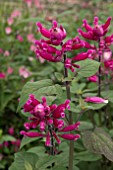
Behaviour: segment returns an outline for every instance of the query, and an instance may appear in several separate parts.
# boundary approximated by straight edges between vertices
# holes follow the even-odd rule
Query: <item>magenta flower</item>
[[[78,68],[80,68],[80,66],[76,64],[72,63],[72,60],[68,58],[67,58],[65,62],[65,68],[67,68],[71,70],[73,72],[75,72],[75,67]]]
[[[85,44],[83,41],[84,40],[81,40],[78,36],[74,38],[66,41],[62,46],[62,50],[65,51],[63,52],[70,51],[78,49],[83,48]]]
[[[5,73],[1,72],[0,73],[0,79],[5,79],[6,75]]]
[[[86,97],[84,101],[86,102],[97,103],[108,103],[108,100],[106,100],[100,97],[94,97],[96,96],[92,97]]]
[[[62,57],[62,53],[64,53],[62,51],[57,49],[54,47],[50,45],[44,40],[36,40],[35,45],[36,43],[36,56],[38,59],[41,55],[42,58],[52,62],[57,62],[61,61]]]
[[[29,97],[29,98],[22,108],[24,108],[24,112],[28,112],[32,115],[29,118],[30,121],[25,123],[24,126],[27,130],[34,129],[36,129],[38,126],[40,132],[28,131],[29,132],[23,131],[20,132],[20,133],[25,136],[32,137],[45,137],[46,139],[45,145],[47,146],[51,146],[51,135],[49,130],[51,129],[51,132],[57,143],[60,144],[61,142],[59,138],[60,137],[70,140],[74,140],[80,137],[80,136],[76,134],[76,135],[66,134],[64,135],[65,131],[66,132],[77,130],[80,124],[80,122],[75,123],[77,124],[70,125],[66,125],[66,123],[64,119],[65,117],[65,110],[68,109],[69,111],[70,107],[69,105],[70,101],[71,100],[66,100],[64,103],[57,106],[56,104],[51,105],[47,105],[45,96],[42,98],[42,102],[40,102],[31,94]],[[67,135],[67,137],[65,136]],[[61,134],[62,133],[64,134]]]
[[[0,54],[4,53],[3,52],[3,49],[1,47],[0,49]]]
[[[8,130],[8,132],[10,135],[14,135],[14,128],[12,127],[11,126]]]
[[[93,52],[94,54],[95,50],[88,50],[87,52],[83,52],[79,53],[74,57],[73,56],[72,60],[77,61],[84,60],[88,58],[93,58]]]
[[[38,29],[39,32],[45,37],[49,39],[51,44],[56,45],[60,45],[62,42],[66,37],[66,32],[62,25],[58,26],[58,25],[57,21],[53,21],[52,26],[52,28],[48,30],[49,29],[44,28],[40,22],[37,23]]]
[[[94,75],[92,76],[87,78],[88,81],[94,82],[98,82],[98,76]]]
[[[83,21],[83,26],[86,30],[86,32],[84,32],[80,29],[78,29],[79,34],[85,38],[88,39],[92,40],[96,40],[96,41],[100,39],[100,37],[104,36],[108,31],[108,27],[109,27],[111,21],[111,17],[108,17],[107,22],[106,20],[105,24],[99,25],[98,23],[98,19],[99,21],[98,17],[94,17],[94,23],[93,21],[94,27],[90,26],[85,18]]]
[[[113,71],[113,59],[111,60],[105,61],[104,64],[105,68],[106,68]]]
[[[16,38],[21,42],[23,42],[23,38],[19,33]]]

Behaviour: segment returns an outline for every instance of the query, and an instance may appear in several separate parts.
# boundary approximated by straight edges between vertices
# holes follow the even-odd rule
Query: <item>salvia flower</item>
[[[0,79],[5,79],[6,75],[4,72],[0,72]]]
[[[62,54],[63,54],[61,50],[59,50],[54,47],[50,45],[44,40],[43,39],[41,40],[37,40],[35,41],[36,47],[36,58],[42,57],[42,58],[52,62],[58,62],[62,60]]]
[[[62,25],[58,26],[57,20],[56,22],[55,19],[52,23],[52,26],[50,30],[49,28],[49,30],[42,26],[43,25],[39,22],[37,23],[38,29],[39,32],[45,37],[49,39],[51,44],[56,45],[60,45],[62,41],[66,38],[66,32]]]
[[[94,75],[89,77],[88,76],[87,80],[92,82],[96,82],[94,83],[98,82],[98,76]]]
[[[87,39],[93,40],[97,40],[96,41],[100,39],[100,37],[102,37],[108,32],[108,28],[110,24],[111,20],[111,17],[108,17],[107,21],[103,24],[101,25],[99,25],[98,20],[99,22],[99,18],[98,17],[94,17],[94,22],[93,20],[94,27],[90,26],[85,18],[83,21],[83,26],[86,30],[86,32],[83,32],[82,29],[78,29],[79,34],[83,37]]]
[[[75,67],[78,68],[79,68],[81,67],[77,64],[72,63],[72,60],[68,58],[65,60],[65,68],[67,68],[71,70],[73,72],[75,72]]]
[[[86,102],[97,103],[97,104],[100,103],[108,103],[108,100],[106,100],[100,97],[96,97],[95,96],[91,97],[86,97],[84,101]]]
[[[45,145],[47,146],[51,146],[51,134],[52,132],[52,135],[55,139],[58,144],[62,143],[61,142],[59,138],[60,137],[61,137],[68,140],[75,140],[79,138],[81,136],[77,134],[73,135],[74,134],[67,134],[66,132],[77,130],[80,124],[80,122],[70,125],[66,125],[65,119],[65,110],[68,109],[69,111],[70,107],[69,105],[70,101],[71,100],[67,100],[62,104],[58,105],[54,104],[49,106],[46,101],[46,98],[44,97],[42,98],[42,102],[39,102],[35,97],[33,94],[30,94],[29,98],[22,108],[24,108],[24,112],[29,112],[31,115],[31,117],[29,117],[29,122],[24,123],[24,127],[28,130],[27,132],[22,130],[20,133],[25,136],[32,137],[39,137],[44,138],[45,136],[46,140]],[[39,127],[39,132],[37,131],[28,131],[31,129],[37,129],[35,128]],[[50,132],[51,129],[51,133]]]

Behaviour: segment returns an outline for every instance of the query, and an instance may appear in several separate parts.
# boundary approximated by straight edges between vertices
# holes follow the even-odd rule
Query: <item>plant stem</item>
[[[74,141],[70,141],[69,154],[69,165],[68,170],[73,170],[73,162],[74,148]],[[68,81],[66,81],[65,84],[66,85],[67,99],[71,100],[70,86],[70,82]],[[69,111],[69,124],[72,124],[73,122],[73,116],[71,111]],[[64,76],[65,78],[68,77],[68,72],[67,67],[66,69],[64,64]],[[66,55],[66,54],[64,54],[64,63],[65,65]]]
[[[50,151],[50,155],[54,155],[54,143],[52,131],[52,127],[49,125],[48,124],[48,129],[50,133],[51,137],[51,144]]]
[[[98,95],[100,98],[101,94],[101,65],[99,66],[98,79]],[[99,55],[99,61],[101,64],[101,55]]]

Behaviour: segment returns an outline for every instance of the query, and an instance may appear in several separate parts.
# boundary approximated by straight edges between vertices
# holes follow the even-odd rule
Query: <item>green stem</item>
[[[101,94],[101,65],[99,67],[98,80],[98,95],[100,98]],[[101,63],[101,55],[99,55],[99,62]]]
[[[69,152],[69,165],[68,170],[73,170],[73,162],[74,148],[74,141],[70,141]],[[71,100],[70,86],[70,82],[68,81],[66,81],[65,84],[66,85],[67,99]],[[73,116],[71,111],[69,111],[69,124],[72,124],[73,122]],[[66,69],[64,65],[64,76],[65,78],[68,77],[68,72],[67,67]],[[64,63],[65,65],[66,55],[66,54],[64,54]]]
[[[48,124],[48,129],[50,133],[51,139],[51,144],[50,151],[50,155],[54,155],[54,143],[52,131],[52,127],[49,125]]]

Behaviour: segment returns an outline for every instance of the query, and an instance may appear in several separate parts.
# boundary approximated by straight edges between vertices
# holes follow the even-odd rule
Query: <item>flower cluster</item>
[[[104,24],[100,25],[99,24],[99,19],[98,17],[94,17],[94,22],[93,20],[94,27],[90,26],[85,18],[83,21],[83,27],[84,27],[86,31],[85,33],[82,29],[78,29],[79,35],[86,39],[93,40],[93,41],[97,41],[98,43],[98,47],[95,46],[94,48],[95,52],[95,57],[93,58],[98,59],[100,56],[100,61],[103,62],[105,67],[104,72],[104,74],[106,70],[113,70],[113,65],[112,52],[110,48],[110,45],[113,44],[113,34],[108,36],[106,36],[106,34],[108,31],[109,25],[110,27],[111,17],[108,17],[107,21]],[[90,50],[92,49],[90,48],[89,48]]]
[[[77,130],[80,124],[80,122],[70,125],[66,125],[65,116],[65,110],[68,109],[69,111],[70,105],[69,107],[70,100],[66,100],[65,103],[58,105],[54,104],[49,106],[48,104],[47,106],[46,98],[44,97],[42,98],[42,102],[40,102],[35,98],[33,94],[30,94],[29,98],[22,108],[24,108],[24,112],[28,112],[32,115],[29,118],[30,121],[25,123],[24,126],[27,129],[25,130],[36,129],[38,126],[39,128],[39,132],[35,131],[27,131],[27,132],[22,130],[20,133],[25,136],[32,137],[41,137],[41,138],[45,137],[46,139],[45,145],[47,146],[51,146],[51,137],[53,136],[56,140],[56,141],[59,145],[61,141],[60,141],[59,137],[69,140],[76,140],[81,137],[80,136],[79,134],[75,134],[65,133],[67,132]]]

